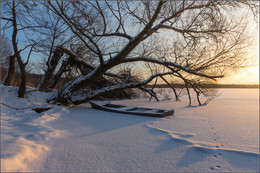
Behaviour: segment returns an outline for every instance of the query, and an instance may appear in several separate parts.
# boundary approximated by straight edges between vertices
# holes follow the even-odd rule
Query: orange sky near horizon
[[[254,39],[255,43],[254,48],[250,49],[249,52],[249,56],[253,57],[254,61],[252,66],[238,71],[230,74],[230,76],[220,79],[218,81],[219,84],[259,84],[259,20],[258,23],[251,18],[249,18],[250,31],[251,35],[250,36]],[[259,14],[258,16],[258,21],[259,19]]]
[[[241,69],[236,72],[231,73],[229,76],[219,79],[218,78],[218,83],[221,84],[259,84],[259,41],[258,44],[256,46],[257,48],[253,51],[255,51],[254,53],[255,61],[253,65],[249,67],[242,69]]]
[[[218,83],[223,84],[259,84],[259,39],[258,42],[257,41],[254,51],[253,49],[252,55],[254,58],[254,64],[250,67],[242,69],[239,70],[239,71],[229,74],[231,75],[224,78],[218,80]],[[257,33],[258,32],[259,32],[259,28],[258,29]],[[257,35],[259,36],[259,33]],[[260,38],[258,37],[257,37],[258,39]]]
[[[256,66],[258,67],[250,67],[246,69],[242,69],[238,72],[232,74],[234,75],[231,75],[222,79],[219,79],[218,82],[220,84],[259,84],[259,65]]]

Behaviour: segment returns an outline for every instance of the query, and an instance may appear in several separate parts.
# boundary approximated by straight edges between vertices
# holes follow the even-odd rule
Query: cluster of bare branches
[[[51,101],[55,103],[70,104],[80,104],[104,95],[126,90],[130,88],[137,88],[158,100],[154,88],[158,81],[165,83],[171,88],[177,101],[181,97],[172,84],[175,81],[182,82],[185,86],[191,105],[191,90],[195,92],[198,105],[206,104],[212,97],[203,87],[204,82],[210,80],[214,81],[225,76],[227,72],[245,66],[248,61],[246,54],[251,42],[247,34],[247,15],[258,16],[258,3],[251,1],[170,1],[162,0],[160,1],[48,1],[36,2],[6,2],[10,12],[9,17],[0,17],[5,20],[10,21],[10,25],[6,24],[6,28],[13,26],[13,35],[12,39],[14,54],[20,66],[22,76],[32,51],[40,53],[45,57],[46,67],[45,72],[37,88],[41,91],[47,91],[53,89],[62,76],[70,74],[72,78],[58,90]],[[36,35],[35,37],[30,37],[28,47],[32,47],[27,60],[24,64],[17,46],[17,30],[25,30]],[[27,17],[22,17],[17,23],[18,9],[18,4],[27,10]],[[238,17],[234,12],[240,8],[249,9],[245,15]],[[210,98],[204,104],[200,100],[200,95]],[[21,84],[21,91],[25,90],[25,78]],[[151,83],[155,85],[151,88],[144,87]],[[28,22],[29,19],[35,21],[32,23]]]

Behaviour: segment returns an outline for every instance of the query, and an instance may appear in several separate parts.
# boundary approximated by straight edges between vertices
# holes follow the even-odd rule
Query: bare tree
[[[13,56],[13,53],[11,47],[11,43],[9,39],[4,35],[1,35],[1,50],[0,54],[1,58],[1,67],[4,67],[8,65],[8,56],[9,58],[12,54]]]
[[[10,41],[3,35],[1,35],[1,74],[3,71],[7,71],[7,72],[3,81],[3,85],[9,86],[13,78],[15,70],[15,56],[14,58],[13,54],[10,43],[9,43]],[[7,67],[9,66],[9,68]],[[2,74],[1,75],[2,78]],[[8,71],[7,69],[8,68]]]
[[[13,56],[10,56],[10,63],[8,72],[5,80],[6,84],[10,83],[13,72],[14,72],[15,62],[14,58],[16,58],[19,66],[20,72],[20,76],[21,80],[18,92],[18,96],[20,97],[24,97],[25,92],[26,88],[26,70],[25,68],[29,61],[31,53],[33,49],[33,45],[29,44],[25,45],[22,50],[18,48],[18,32],[28,27],[28,26],[24,27],[23,22],[24,17],[23,19],[21,16],[25,16],[25,11],[29,12],[28,10],[30,9],[28,5],[30,5],[27,3],[22,1],[18,2],[14,1],[4,1],[2,5],[5,7],[4,10],[1,14],[1,19],[6,21],[4,26],[3,26],[2,30],[7,30],[12,27],[12,34],[11,38],[12,42],[12,46],[14,54]],[[28,56],[25,62],[23,60],[21,56],[21,52],[28,48],[31,47],[30,52],[29,50]]]
[[[30,47],[35,51],[42,54],[46,60],[46,69],[37,89],[43,91],[47,91],[54,88],[58,81],[66,77],[68,81],[58,90],[51,100],[55,103],[70,104],[80,104],[104,95],[108,95],[114,92],[125,91],[130,88],[137,88],[158,100],[155,90],[155,85],[161,81],[171,87],[176,99],[179,100],[180,95],[171,83],[175,81],[181,81],[184,85],[189,98],[189,104],[191,104],[191,92],[195,93],[198,104],[202,106],[200,95],[211,97],[202,85],[210,80],[214,81],[225,76],[228,72],[245,66],[248,61],[246,54],[250,44],[250,40],[247,34],[247,15],[258,16],[258,3],[251,1],[172,1],[162,0],[160,1],[67,1],[18,2],[6,3],[9,8],[9,17],[0,17],[11,23],[5,27],[13,26],[12,42],[15,56],[20,67],[22,80],[19,92],[19,96],[23,95],[26,83],[25,66],[28,62],[29,58],[23,63],[18,49],[17,34],[19,30],[28,31],[35,36],[28,39],[30,44],[23,49]],[[27,16],[18,20],[18,6],[22,6]],[[238,9],[249,9],[241,16],[234,15]],[[41,10],[36,10],[32,7],[39,5]],[[153,84],[152,88],[144,88],[148,84]]]
[[[29,60],[33,52],[39,53],[36,55],[42,58],[42,61],[46,59],[46,63],[47,71],[50,69],[49,62],[54,53],[54,47],[57,46],[57,42],[60,45],[65,44],[64,37],[64,33],[66,32],[66,28],[61,28],[64,27],[60,23],[59,17],[55,16],[54,17],[50,14],[46,13],[50,10],[42,8],[40,11],[37,7],[41,6],[45,2],[23,1],[4,1],[3,3],[4,9],[1,15],[1,19],[3,20],[5,24],[2,28],[3,31],[8,33],[12,32],[12,35],[9,36],[12,41],[12,45],[14,53],[11,57],[15,57],[19,65],[21,80],[19,89],[18,93],[19,97],[23,97],[25,92],[27,78],[26,78],[28,67]],[[12,73],[7,73],[6,79],[4,83],[5,85],[11,80],[10,78]],[[10,64],[9,68],[9,72],[13,72],[15,70],[11,67],[15,67]],[[26,57],[21,53],[27,49],[28,56]],[[14,58],[10,58],[10,62],[15,63]],[[29,65],[32,70],[31,66],[36,63],[32,63]],[[20,45],[21,49],[17,48]],[[22,44],[18,44],[18,40],[20,43]],[[42,87],[37,86],[42,89],[43,91]],[[67,40],[69,40],[69,36]]]
[[[129,88],[137,88],[142,89],[154,96],[154,92],[143,88],[147,84],[152,81],[160,78],[168,84],[169,76],[183,81],[186,87],[189,97],[191,88],[196,93],[198,104],[204,104],[199,100],[199,96],[204,93],[199,84],[208,79],[213,80],[224,77],[227,72],[233,69],[242,67],[246,61],[245,55],[246,49],[250,46],[246,32],[247,23],[246,18],[239,18],[232,13],[237,9],[244,7],[249,7],[255,16],[258,12],[258,7],[256,2],[226,1],[197,1],[137,1],[132,2],[124,1],[111,2],[103,1],[102,2],[96,1],[61,1],[48,1],[48,7],[53,13],[61,18],[69,28],[72,34],[77,38],[78,42],[92,56],[92,61],[88,61],[84,55],[78,55],[72,48],[62,46],[56,47],[61,51],[68,56],[71,61],[64,61],[64,66],[77,62],[78,67],[83,66],[85,70],[78,70],[82,72],[78,77],[68,82],[61,88],[57,92],[51,101],[67,104],[79,104],[98,97],[104,94]],[[116,74],[116,69],[121,66],[128,63],[133,64],[133,67],[128,75]],[[112,78],[121,79],[96,89],[90,87],[92,84],[101,80],[108,80]],[[143,69],[143,80],[136,80],[130,77],[133,70],[140,69],[141,65]],[[82,92],[88,86],[90,90]],[[143,68],[146,63],[148,68]],[[165,47],[157,46],[161,44]]]

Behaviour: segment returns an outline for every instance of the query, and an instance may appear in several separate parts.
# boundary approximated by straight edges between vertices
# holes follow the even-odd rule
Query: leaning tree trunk
[[[68,59],[64,61],[63,62],[60,68],[57,73],[53,76],[51,78],[49,81],[48,87],[51,89],[53,89],[57,84],[62,75],[65,71],[68,65],[69,67],[70,63],[70,60]]]
[[[10,86],[11,81],[13,80],[15,69],[15,56],[10,56],[9,59],[9,66],[8,71],[4,79],[3,84],[3,85],[8,86]]]
[[[58,63],[60,59],[63,54],[63,52],[60,48],[56,48],[52,57],[51,58],[50,62],[49,62],[47,71],[46,71],[41,80],[37,88],[38,88],[39,91],[47,91],[48,89],[48,85],[51,78]]]

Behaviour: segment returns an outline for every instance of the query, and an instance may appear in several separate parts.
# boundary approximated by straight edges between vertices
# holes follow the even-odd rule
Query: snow
[[[61,114],[65,114],[67,110],[65,108],[53,106],[51,110],[44,113],[38,114],[30,108],[40,107],[44,107],[48,104],[44,100],[49,97],[49,94],[43,93],[36,91],[26,95],[25,99],[17,98],[17,93],[18,89],[13,87],[1,87],[1,102],[15,108],[21,108],[24,110],[15,110],[8,107],[4,105],[1,105],[1,171],[30,171],[30,167],[31,163],[35,167],[40,164],[45,154],[50,148],[41,141],[49,140],[49,138],[57,138],[61,136],[64,136],[65,132],[64,133],[58,129],[54,129],[46,124],[47,122],[52,121],[58,118]]]
[[[158,118],[115,113],[92,109],[89,104],[84,104],[71,108],[52,105],[52,109],[38,114],[28,107],[47,106],[45,99],[51,97],[52,93],[31,92],[26,94],[25,99],[17,98],[17,87],[2,87],[1,102],[16,108],[29,108],[22,110],[15,110],[1,104],[1,171],[64,172],[232,172],[259,172],[259,89],[221,89],[222,95],[212,101],[206,106],[187,106],[187,99],[179,102],[168,100],[158,102],[141,99],[109,101],[113,103],[142,107],[164,109],[175,109],[174,115],[163,118]]]

